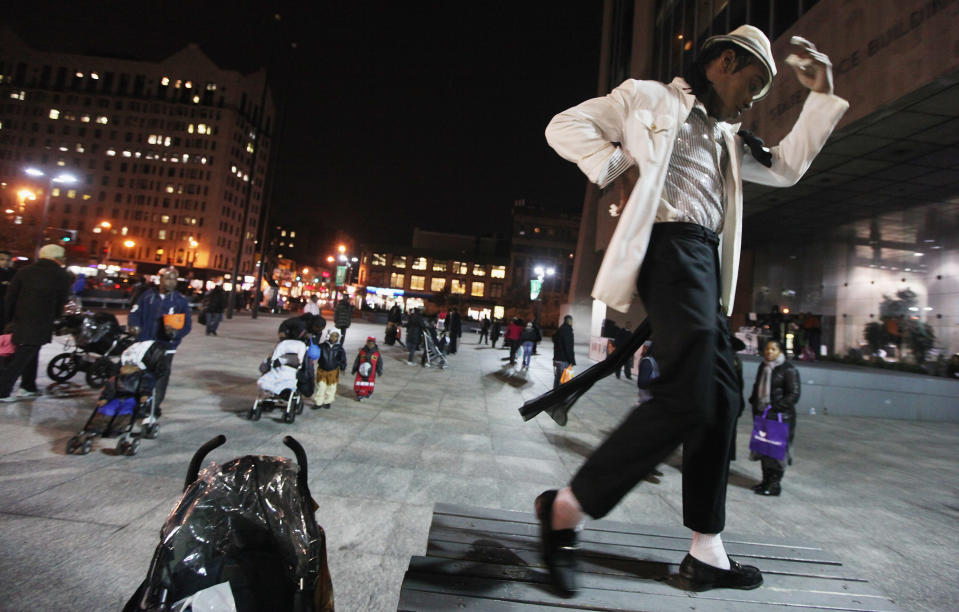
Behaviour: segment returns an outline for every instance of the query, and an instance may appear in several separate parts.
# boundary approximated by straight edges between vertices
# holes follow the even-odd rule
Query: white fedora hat
[[[702,45],[703,50],[718,42],[731,42],[747,50],[759,59],[767,74],[767,80],[760,92],[754,97],[754,101],[763,98],[769,91],[776,73],[776,66],[772,53],[770,41],[760,29],[750,25],[743,25],[724,35],[719,35],[708,38]]]

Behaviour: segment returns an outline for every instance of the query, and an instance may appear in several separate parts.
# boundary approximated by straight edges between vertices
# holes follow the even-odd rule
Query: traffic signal
[[[57,242],[66,244],[71,243],[75,243],[77,238],[77,230],[71,230],[59,230],[55,237]]]

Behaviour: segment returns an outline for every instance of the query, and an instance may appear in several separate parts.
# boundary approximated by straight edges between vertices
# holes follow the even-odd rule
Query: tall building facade
[[[626,78],[669,81],[687,68],[705,39],[749,22],[769,35],[779,70],[772,92],[744,116],[743,126],[774,146],[790,131],[807,94],[783,59],[792,51],[789,39],[796,34],[813,41],[832,60],[836,93],[850,101],[850,109],[810,169],[798,184],[785,190],[744,183],[743,247],[732,326],[747,326],[772,307],[816,314],[822,321],[822,344],[828,353],[844,354],[863,345],[865,325],[883,318],[883,301],[904,292],[914,295],[907,317],[930,325],[940,351],[959,351],[959,140],[959,55],[953,53],[959,17],[955,2],[911,0],[875,3],[869,0],[606,0],[598,95],[604,95]],[[568,310],[592,320],[591,335],[598,336],[603,318],[640,320],[643,314],[639,304],[628,314],[616,313],[590,297],[592,282],[617,221],[607,213],[613,195],[592,188],[585,199]]]
[[[212,275],[231,271],[240,251],[240,274],[253,274],[256,233],[264,196],[263,189],[272,141],[273,105],[269,95],[264,96],[265,70],[246,75],[219,68],[194,44],[158,62],[51,53],[31,48],[9,30],[0,29],[0,176],[6,200],[4,210],[16,211],[16,194],[28,188],[40,192],[27,216],[6,213],[4,224],[36,225],[44,189],[51,189],[46,227],[74,230],[77,243],[87,249],[91,259],[133,261],[145,272],[169,264],[207,270]],[[78,179],[71,187],[32,181],[23,171],[30,166],[51,174],[67,171]]]

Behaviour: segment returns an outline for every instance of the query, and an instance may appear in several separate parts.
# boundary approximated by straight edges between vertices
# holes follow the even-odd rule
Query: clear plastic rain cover
[[[140,609],[172,604],[201,590],[229,580],[238,611],[264,609],[278,610],[291,609],[333,611],[332,589],[326,564],[325,534],[314,519],[315,502],[302,492],[297,482],[298,467],[294,461],[282,457],[262,456],[243,456],[219,466],[212,464],[201,471],[196,481],[188,487],[161,529],[161,542],[155,553]]]

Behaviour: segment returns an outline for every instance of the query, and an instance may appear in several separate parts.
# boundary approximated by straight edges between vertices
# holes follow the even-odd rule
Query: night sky
[[[412,226],[471,234],[508,234],[512,201],[521,198],[553,210],[580,211],[586,182],[574,165],[560,159],[546,144],[542,133],[552,115],[596,93],[603,2],[386,2],[141,2],[32,0],[7,7],[10,25],[31,44],[43,49],[157,60],[194,41],[221,67],[246,72],[267,64],[271,38],[275,47],[273,81],[280,106],[286,109],[288,119],[279,140],[281,148],[274,202],[275,221],[308,227],[318,234],[341,228],[360,241],[409,242]],[[283,15],[279,27],[271,21],[274,11]]]

